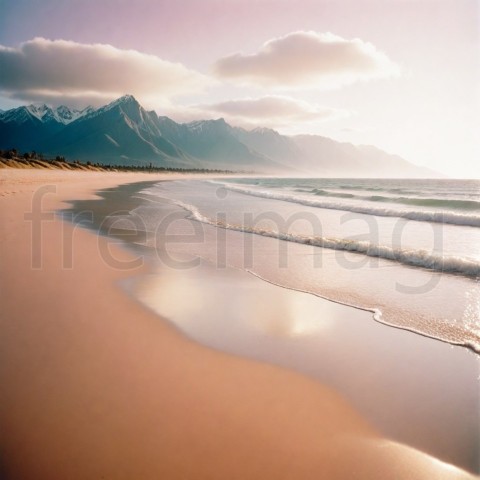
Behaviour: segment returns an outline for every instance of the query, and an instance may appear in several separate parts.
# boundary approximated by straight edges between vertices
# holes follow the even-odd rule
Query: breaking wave
[[[393,248],[388,246],[373,244],[369,242],[339,238],[332,238],[317,236],[311,236],[287,233],[243,225],[231,224],[213,219],[205,216],[194,206],[178,200],[170,200],[175,204],[190,212],[192,218],[202,223],[225,229],[263,236],[296,243],[329,249],[347,251],[397,262],[404,265],[423,268],[439,272],[459,274],[468,277],[480,277],[480,263],[470,259],[454,256],[446,257],[423,250]]]
[[[418,221],[448,224],[463,226],[480,227],[480,215],[472,215],[448,211],[419,211],[390,209],[386,207],[373,207],[361,205],[357,205],[318,200],[314,199],[298,198],[291,195],[260,190],[254,190],[234,185],[220,184],[226,189],[247,195],[274,200],[279,200],[316,208],[331,209],[385,217],[395,217]],[[452,200],[439,200],[437,201],[449,202],[455,202]],[[436,201],[435,199],[425,199],[432,201]],[[468,202],[477,204],[478,202]],[[436,205],[430,204],[431,207]]]
[[[342,193],[331,192],[321,189],[315,189],[310,192],[317,196],[333,197],[338,198],[349,198],[363,200],[373,202],[395,203],[407,205],[431,207],[464,210],[480,210],[480,202],[471,200],[461,200],[451,199],[433,198],[399,197],[393,197],[378,195],[365,196]]]

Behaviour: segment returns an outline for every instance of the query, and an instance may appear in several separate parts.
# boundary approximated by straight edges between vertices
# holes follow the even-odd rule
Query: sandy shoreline
[[[99,199],[73,201],[64,218],[80,216],[95,233],[101,231],[111,239],[113,234],[138,257],[150,264],[150,272],[146,275],[130,277],[122,283],[127,292],[163,318],[171,322],[191,339],[219,351],[276,365],[297,371],[333,388],[343,396],[379,431],[388,438],[420,450],[444,461],[473,472],[479,473],[480,422],[478,416],[480,406],[479,383],[480,365],[478,357],[462,347],[456,347],[403,330],[391,328],[373,320],[371,313],[331,302],[291,288],[281,288],[246,272],[238,260],[229,261],[230,268],[215,263],[215,257],[222,249],[217,250],[207,231],[198,234],[202,244],[162,242],[161,236],[151,234],[167,218],[184,218],[189,214],[182,208],[155,197],[155,220],[147,227],[142,225],[143,215],[151,215],[152,197],[145,193],[153,185],[140,182],[98,192]],[[205,259],[200,265],[184,269],[175,267],[174,252],[194,252]],[[182,231],[189,232],[195,228],[194,222],[185,219],[182,227],[177,226],[168,232]],[[242,246],[232,238],[227,242],[230,252],[242,250]],[[122,215],[103,221],[106,216],[119,211],[136,213],[126,216]],[[123,224],[128,230],[132,225],[133,221],[140,232],[111,228]],[[177,266],[198,261],[189,254]],[[198,182],[181,180],[180,184],[196,188]],[[89,215],[82,216],[80,212],[93,213],[93,225]],[[292,262],[297,252],[290,252]],[[146,228],[150,234],[140,233]]]
[[[115,174],[22,170],[1,170],[0,175],[1,315],[0,324],[0,464],[5,478],[220,478],[383,478],[471,478],[467,474],[416,451],[381,438],[338,394],[314,381],[293,372],[219,353],[194,343],[121,292],[115,282],[146,270],[142,265],[126,270],[114,268],[99,248],[100,238],[48,214],[68,199],[93,198],[95,190],[127,183],[175,177],[169,175]],[[108,244],[109,259],[126,266],[132,259],[130,253]],[[31,206],[35,191],[44,215],[40,230],[35,230],[35,211]],[[40,199],[37,193],[43,185],[55,185]]]

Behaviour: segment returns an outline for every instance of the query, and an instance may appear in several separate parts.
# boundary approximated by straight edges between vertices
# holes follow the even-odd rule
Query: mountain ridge
[[[187,123],[178,123],[166,116],[158,116],[156,112],[145,110],[133,96],[127,94],[97,109],[90,106],[82,110],[72,109],[63,105],[53,109],[45,104],[23,106],[0,112],[0,149],[14,148],[39,151],[48,155],[62,155],[68,158],[105,164],[118,163],[133,165],[145,165],[151,163],[156,166],[198,168],[217,168],[256,171],[260,173],[310,174],[333,176],[430,176],[434,173],[410,163],[397,155],[392,155],[372,146],[357,146],[316,135],[287,136],[267,127],[257,127],[251,130],[229,125],[223,118],[208,120],[198,120]]]

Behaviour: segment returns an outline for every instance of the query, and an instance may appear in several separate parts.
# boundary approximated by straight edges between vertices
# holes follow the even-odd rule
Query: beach
[[[478,360],[474,353],[462,348],[374,322],[367,311],[349,308],[293,289],[282,288],[236,268],[234,258],[219,273],[205,250],[196,269],[153,267],[134,245],[139,240],[114,223],[113,236],[97,235],[53,212],[95,211],[99,220],[116,211],[119,218],[133,206],[123,192],[107,204],[96,192],[136,191],[156,182],[192,178],[176,174],[103,173],[4,169],[0,171],[1,314],[0,325],[0,471],[6,479],[107,478],[270,478],[461,479],[478,473]],[[290,321],[287,303],[304,319],[313,308],[332,326],[329,334],[322,334],[315,325]],[[172,252],[181,263],[196,259],[188,245],[174,245]],[[328,348],[331,338],[344,338],[344,349]],[[303,331],[310,334],[310,347],[295,340]],[[244,308],[243,318],[233,315]],[[388,412],[400,418],[395,424]],[[243,328],[247,316],[251,329]]]

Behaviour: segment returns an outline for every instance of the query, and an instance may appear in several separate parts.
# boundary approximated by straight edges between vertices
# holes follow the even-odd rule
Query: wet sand
[[[152,263],[152,273],[126,280],[126,290],[159,315],[169,320],[190,338],[218,350],[296,370],[334,388],[348,399],[382,434],[467,470],[479,473],[480,425],[480,357],[464,347],[455,346],[374,321],[371,313],[325,300],[315,296],[272,285],[246,272],[235,255],[228,255],[229,261],[238,268],[226,268],[215,253],[222,250],[215,232],[209,235],[206,230],[196,235],[194,244],[173,241],[174,237],[165,242],[150,235],[127,235],[125,230],[114,229],[119,238],[130,245],[133,253]],[[141,184],[133,184],[100,192],[101,200],[74,201],[70,214],[85,211],[94,212],[93,228],[97,231],[105,216],[112,212],[135,210],[135,215],[104,222],[104,227],[118,226],[133,227],[126,218],[142,227],[138,206],[152,206],[150,197],[137,193],[146,187]],[[154,202],[158,226],[168,217],[175,218],[174,228],[167,231],[171,234],[182,232],[188,235],[198,223],[186,219],[187,213],[175,205],[162,200]],[[238,239],[228,238],[229,254],[235,250],[244,251]],[[290,260],[298,263],[299,253],[289,250]],[[201,263],[189,253],[193,251],[211,260],[202,259]],[[261,250],[277,258],[272,245]],[[155,249],[140,247],[157,244]],[[156,228],[151,223],[148,230]]]
[[[52,214],[67,198],[93,198],[93,191],[124,183],[152,180],[151,175],[21,171],[0,171],[0,272],[0,386],[0,461],[2,478],[22,479],[91,478],[233,478],[423,479],[471,478],[468,474],[425,454],[382,437],[341,395],[317,381],[285,369],[221,353],[195,343],[122,292],[119,281],[149,273],[147,266],[108,240],[64,222]],[[40,191],[45,192],[41,211],[36,212]],[[34,226],[41,217],[41,229]],[[39,190],[44,185],[55,186]]]
[[[277,287],[237,269],[217,269],[207,261],[192,271],[174,270],[162,265],[158,271],[124,282],[127,289],[159,315],[168,319],[188,336],[202,344],[225,352],[290,368],[307,375],[337,390],[376,428],[388,437],[419,449],[450,463],[475,472],[479,472],[480,423],[479,358],[471,351],[375,322],[370,313],[336,304],[308,294]]]

